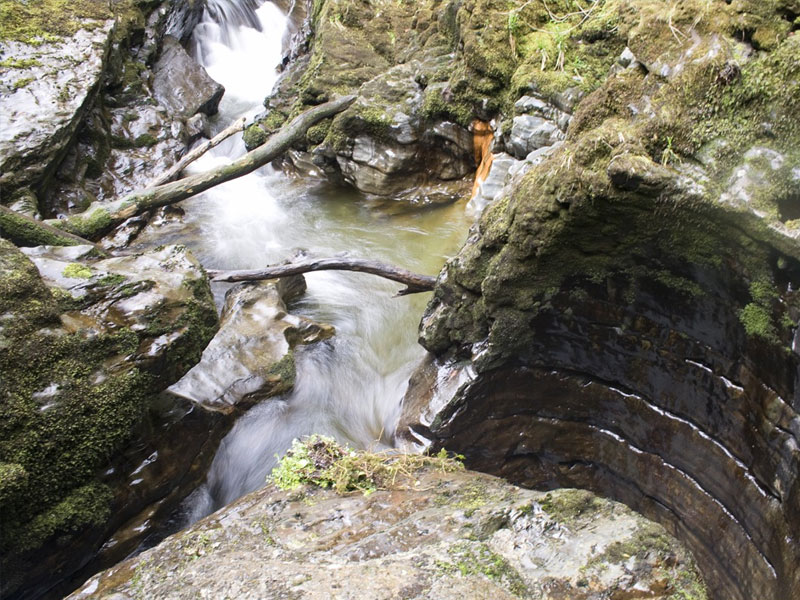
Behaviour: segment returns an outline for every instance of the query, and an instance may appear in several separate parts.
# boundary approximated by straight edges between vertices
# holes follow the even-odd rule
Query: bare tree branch
[[[152,180],[147,184],[146,188],[153,188],[170,182],[178,178],[180,174],[186,167],[208,151],[218,145],[229,137],[244,130],[246,120],[243,116],[213,138],[205,142],[189,152],[181,158],[178,162],[165,172]]]
[[[209,270],[208,275],[214,281],[236,282],[247,281],[255,281],[285,277],[314,271],[333,270],[343,270],[368,273],[401,283],[408,286],[399,291],[397,295],[404,295],[432,291],[436,280],[435,277],[417,274],[401,268],[378,261],[354,258],[328,258],[326,259],[312,259],[293,263],[270,266],[256,270],[223,271]]]

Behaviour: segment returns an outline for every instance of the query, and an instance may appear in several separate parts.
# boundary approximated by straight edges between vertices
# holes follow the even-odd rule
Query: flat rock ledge
[[[531,598],[540,599],[707,598],[690,554],[662,528],[621,505],[584,491],[565,489],[545,493],[514,487],[497,478],[468,471],[447,472],[427,467],[389,489],[366,496],[358,492],[342,496],[328,489],[307,486],[288,493],[270,485],[245,497],[149,550],[91,578],[71,599],[104,598],[117,600],[148,598],[326,599],[331,598],[396,599]]]

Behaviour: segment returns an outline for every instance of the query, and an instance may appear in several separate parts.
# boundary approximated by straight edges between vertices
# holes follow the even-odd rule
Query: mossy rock
[[[71,283],[75,291],[46,286],[31,260],[6,240],[0,240],[0,313],[13,316],[0,329],[0,489],[0,501],[4,519],[0,539],[5,569],[15,560],[55,538],[66,540],[86,530],[103,524],[109,513],[114,492],[96,478],[132,440],[147,419],[152,395],[173,382],[195,362],[215,330],[217,318],[206,279],[196,266],[196,281],[186,276],[187,289],[170,291],[182,300],[161,306],[165,314],[142,314],[153,328],[141,328],[135,320],[106,327],[97,322],[88,329],[74,325],[98,313],[94,305],[112,305],[117,301],[130,301],[138,292],[150,293],[151,286],[135,285],[125,274],[109,272],[103,263],[88,263],[65,259],[55,276]],[[153,337],[179,331],[179,342],[162,362],[154,365],[138,356],[153,343]],[[181,251],[173,255],[167,247],[160,257],[166,270],[180,268]],[[53,251],[76,255],[72,249],[62,248]],[[130,257],[108,260],[123,265]]]

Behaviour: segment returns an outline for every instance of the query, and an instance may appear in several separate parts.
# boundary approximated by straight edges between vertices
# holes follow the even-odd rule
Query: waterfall
[[[292,392],[266,401],[242,416],[219,447],[205,483],[184,503],[185,519],[191,522],[262,486],[278,459],[294,438],[315,433],[330,435],[356,448],[383,448],[390,447],[408,377],[425,352],[416,342],[417,327],[427,296],[396,298],[397,285],[368,275],[339,272],[307,274],[308,292],[291,310],[336,327],[333,339],[296,350],[297,381]],[[357,192],[289,178],[267,166],[254,173],[218,187],[184,203],[188,231],[200,232],[193,238],[175,240],[188,244],[207,268],[253,268],[286,259],[300,246],[322,257],[344,252],[391,262],[419,272],[435,273],[461,242],[468,226],[461,204],[432,211],[394,215],[372,210]],[[227,88],[216,127],[220,129],[236,117],[257,115],[276,80],[286,18],[272,3],[260,4],[251,0],[210,0],[203,19],[194,32],[194,54],[212,76]],[[210,152],[191,168],[199,172],[239,156],[245,151],[241,139],[232,139]],[[227,287],[214,286],[215,296],[219,304]]]

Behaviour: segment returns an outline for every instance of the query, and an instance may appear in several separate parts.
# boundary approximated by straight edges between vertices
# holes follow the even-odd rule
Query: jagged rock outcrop
[[[105,71],[107,57],[112,43],[111,35],[114,20],[85,20],[70,38],[58,38],[44,42],[38,37],[39,43],[28,43],[13,39],[3,40],[0,51],[7,64],[0,71],[0,182],[8,193],[24,186],[37,186],[50,177],[67,150],[86,113],[90,110]]]
[[[140,186],[172,164],[187,146],[205,132],[202,118],[188,121],[197,112],[213,114],[222,92],[184,52],[176,40],[186,41],[202,13],[203,1],[125,2],[112,5],[102,0],[83,0],[65,8],[42,1],[19,6],[18,16],[10,18],[0,33],[0,50],[5,57],[0,66],[0,83],[6,90],[1,99],[0,180],[4,188],[3,204],[13,204],[19,196],[36,198],[35,210],[47,216],[83,209],[95,200],[107,200]],[[151,68],[160,73],[180,71],[196,73],[195,77],[172,78],[168,86],[160,85]],[[197,96],[190,106],[177,110],[169,98]]]
[[[205,446],[216,425],[213,417],[195,414],[182,402],[167,405],[154,401],[154,395],[179,378],[196,360],[216,329],[217,317],[205,275],[197,262],[181,247],[171,246],[139,255],[92,260],[93,247],[29,248],[27,257],[6,240],[0,240],[2,256],[0,354],[0,423],[0,499],[3,514],[2,543],[3,596],[24,588],[26,595],[39,593],[82,566],[112,533],[148,505],[198,482],[193,463],[210,450]],[[198,433],[181,448],[170,448],[162,434],[182,435]],[[135,535],[114,551],[129,552],[137,543]]]
[[[172,117],[190,118],[199,113],[211,116],[217,113],[219,103],[224,93],[224,87],[212,79],[201,65],[192,59],[177,39],[171,36],[165,36],[160,56],[153,68],[153,77],[152,81],[153,95],[158,102],[167,109]]]
[[[148,551],[92,578],[69,598],[194,598],[198,597],[275,598],[504,598],[655,598],[682,597],[705,598],[704,587],[695,572],[690,555],[661,528],[620,505],[575,489],[543,493],[516,488],[490,476],[438,467],[415,468],[413,460],[401,457],[396,479],[368,496],[360,493],[344,495],[312,486],[285,493],[270,485],[243,498]]]
[[[465,453],[468,465],[532,487],[580,486],[622,501],[665,525],[693,550],[714,599],[791,598],[800,594],[800,511],[800,358],[797,352],[800,273],[797,220],[800,197],[797,112],[800,108],[798,19],[798,3],[715,2],[713,14],[702,2],[685,2],[667,18],[653,2],[599,2],[581,27],[605,33],[611,48],[628,47],[604,83],[577,103],[565,141],[486,210],[469,243],[444,268],[422,324],[421,341],[441,362],[418,374],[406,403],[407,440]],[[537,93],[554,100],[544,83],[540,78]],[[567,48],[562,60],[574,60]]]
[[[289,116],[327,99],[332,90],[358,91],[360,100],[344,114],[309,131],[307,139],[290,157],[293,168],[344,180],[365,193],[423,203],[451,201],[464,194],[467,182],[460,181],[475,169],[469,128],[474,108],[448,101],[453,95],[447,84],[454,60],[461,61],[454,51],[457,45],[456,4],[436,1],[421,3],[374,2],[367,5],[353,2],[319,2],[313,8],[307,29],[314,36],[307,42],[309,54],[297,56],[278,84],[276,93],[268,100],[268,113],[249,129],[244,138],[250,148],[258,145]],[[478,19],[469,8],[464,19],[474,25]]]

